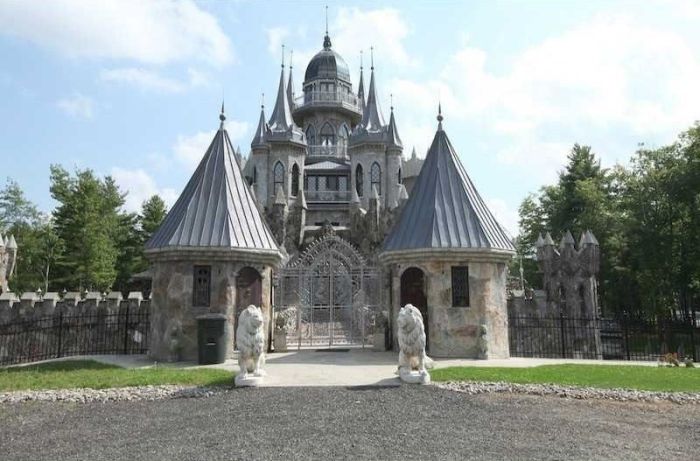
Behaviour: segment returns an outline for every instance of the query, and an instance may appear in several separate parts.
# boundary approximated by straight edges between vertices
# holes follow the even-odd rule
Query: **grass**
[[[5,391],[51,389],[87,388],[100,389],[118,387],[173,384],[206,386],[231,385],[233,381],[233,373],[225,370],[208,368],[192,369],[185,369],[166,366],[160,366],[153,368],[130,369],[89,360],[75,360],[69,361],[52,362],[22,367],[0,369],[0,392]]]
[[[501,381],[525,384],[553,384],[602,388],[619,388],[655,391],[690,392],[700,392],[700,368],[665,368],[640,366],[591,365],[563,364],[565,365],[545,365],[527,368],[475,367],[449,367],[430,371],[432,381],[481,381],[492,382]]]

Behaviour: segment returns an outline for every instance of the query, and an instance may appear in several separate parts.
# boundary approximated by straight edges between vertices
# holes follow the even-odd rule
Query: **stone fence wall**
[[[32,292],[27,292],[18,297],[13,293],[4,293],[0,295],[0,325],[16,322],[31,320],[63,314],[68,316],[75,315],[104,314],[114,314],[127,309],[132,312],[150,312],[150,299],[144,299],[141,292],[130,292],[125,300],[120,292],[112,292],[106,295],[96,292],[90,292],[82,295],[77,292],[68,292],[62,296],[54,292],[48,292],[42,295]]]

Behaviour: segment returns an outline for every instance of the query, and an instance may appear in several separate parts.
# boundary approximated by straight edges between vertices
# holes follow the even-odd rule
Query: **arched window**
[[[336,143],[335,131],[330,123],[326,122],[323,126],[320,133],[320,144],[324,146],[328,146],[335,145]]]
[[[251,185],[257,184],[257,170],[256,166],[253,166],[251,182]]]
[[[297,196],[298,191],[299,187],[299,176],[300,174],[298,165],[295,163],[292,168],[291,189],[291,195],[293,196]]]
[[[313,125],[309,125],[306,130],[306,132],[307,144],[311,146],[316,144],[316,131]]]
[[[370,175],[371,187],[373,189],[376,187],[378,195],[382,195],[381,184],[381,166],[376,162],[372,164]]]
[[[363,168],[361,164],[358,164],[356,168],[355,175],[355,185],[358,196],[361,197],[363,196],[363,187],[364,181],[363,172]]]
[[[398,184],[402,184],[402,172],[400,167],[398,170]]]
[[[273,175],[273,194],[277,194],[277,186],[280,184],[284,192],[284,180],[285,172],[284,167],[281,162],[278,161],[274,166]]]

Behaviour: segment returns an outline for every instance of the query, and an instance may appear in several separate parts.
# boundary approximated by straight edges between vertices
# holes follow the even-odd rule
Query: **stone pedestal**
[[[235,376],[234,383],[236,387],[258,387],[262,385],[264,381],[264,376],[257,376],[250,374],[244,375],[240,374]]]
[[[287,332],[282,330],[275,330],[274,335],[274,348],[275,352],[288,352],[287,341]]]
[[[432,381],[429,374],[426,369],[423,371],[409,370],[405,368],[399,368],[399,376],[402,381],[408,384],[428,384]]]

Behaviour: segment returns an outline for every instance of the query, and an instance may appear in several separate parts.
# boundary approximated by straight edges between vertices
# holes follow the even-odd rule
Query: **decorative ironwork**
[[[453,307],[465,307],[469,306],[469,281],[468,266],[453,266],[451,270],[452,286],[452,303]]]
[[[276,282],[274,310],[279,313],[294,312],[296,317],[287,331],[287,345],[294,347],[331,347],[341,345],[364,345],[371,342],[368,337],[372,330],[375,314],[379,309],[381,297],[381,274],[378,268],[367,265],[366,259],[349,243],[335,234],[331,227],[326,227],[322,236],[312,242],[306,250],[280,270]]]
[[[194,266],[194,279],[193,302],[193,306],[200,307],[208,307],[210,303],[210,292],[211,266]]]

